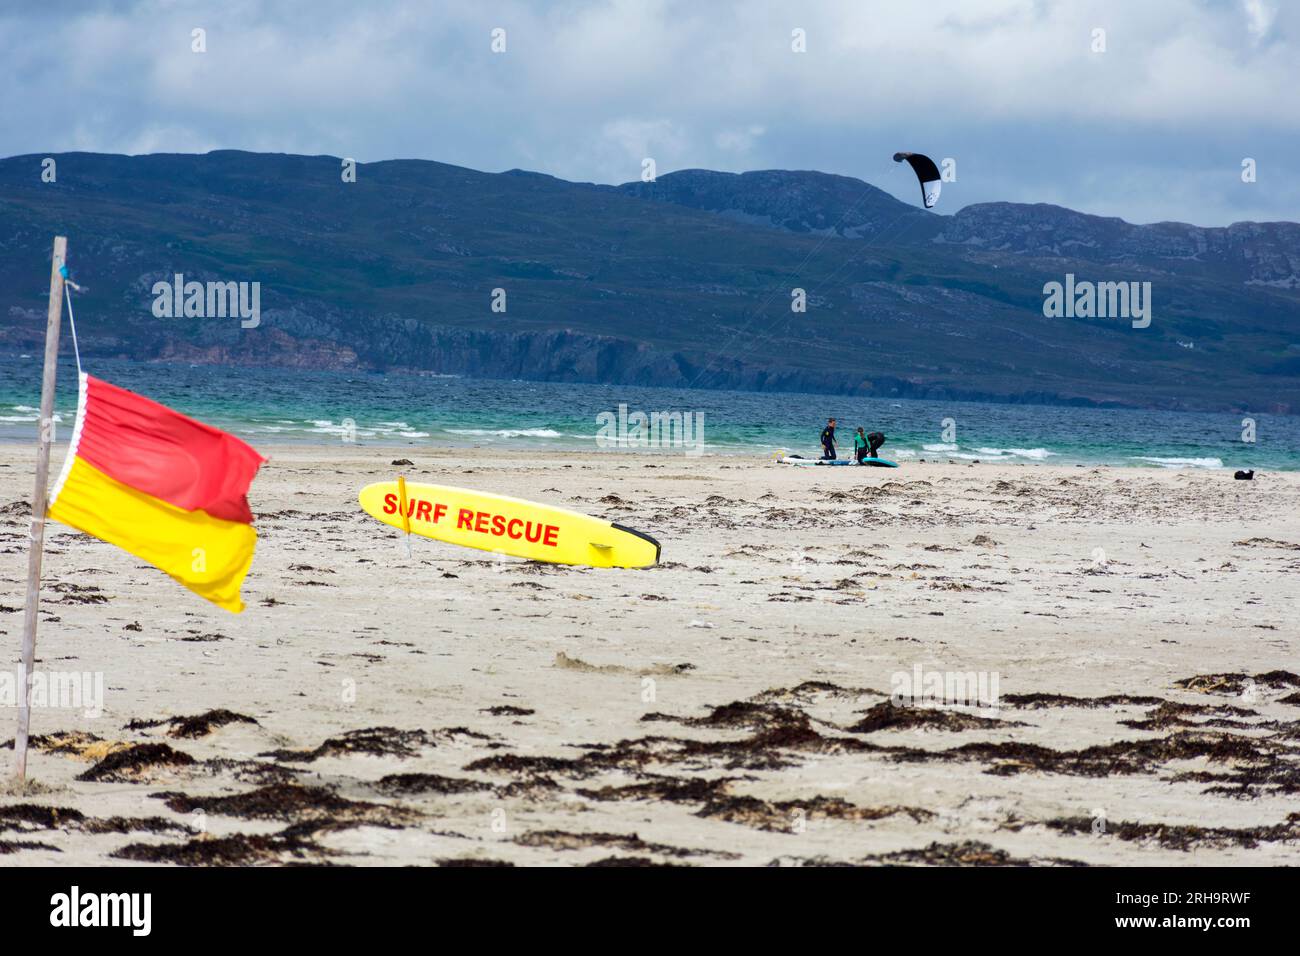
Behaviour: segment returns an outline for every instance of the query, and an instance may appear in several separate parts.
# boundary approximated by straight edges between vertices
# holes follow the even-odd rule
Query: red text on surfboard
[[[457,530],[542,544],[551,547],[558,547],[558,526],[486,511],[462,508],[457,511],[454,524]],[[438,524],[448,515],[447,505],[412,497],[407,503],[407,514],[412,520]],[[398,494],[390,493],[384,496],[384,514],[395,515],[400,511]]]

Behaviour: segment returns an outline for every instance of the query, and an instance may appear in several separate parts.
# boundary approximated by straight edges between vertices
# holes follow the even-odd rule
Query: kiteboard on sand
[[[359,492],[360,505],[369,515],[399,530],[457,545],[539,561],[597,567],[645,568],[659,563],[660,545],[654,538],[632,529],[576,512],[531,501],[455,487],[405,482],[401,479],[368,485]]]
[[[864,458],[861,463],[851,459],[835,459],[831,460],[802,458],[797,456],[784,456],[776,460],[780,463],[797,465],[818,466],[857,466],[857,465],[895,468],[899,467],[896,462],[878,458]]]

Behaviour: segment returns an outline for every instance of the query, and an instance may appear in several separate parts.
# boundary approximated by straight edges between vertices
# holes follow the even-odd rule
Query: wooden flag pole
[[[52,439],[58,352],[64,291],[63,269],[66,258],[67,237],[57,235],[54,240],[39,421],[39,443],[34,494],[32,500],[29,560],[22,651],[22,671],[23,695],[19,710],[17,734],[15,741],[15,776],[20,782],[25,779],[30,723],[30,693],[35,657],[35,644],[46,511],[50,448]]]

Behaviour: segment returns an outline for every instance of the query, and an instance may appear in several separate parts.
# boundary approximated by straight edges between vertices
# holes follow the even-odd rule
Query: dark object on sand
[[[1243,471],[1239,470],[1234,473],[1234,479],[1239,480],[1253,480],[1254,474],[1254,469],[1247,471]]]
[[[402,458],[404,459],[398,459],[391,462],[391,466],[411,466],[414,464],[411,460]]]

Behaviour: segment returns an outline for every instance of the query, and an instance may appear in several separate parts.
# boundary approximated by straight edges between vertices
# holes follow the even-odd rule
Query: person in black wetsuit
[[[820,437],[823,450],[822,460],[833,460],[837,458],[835,446],[835,439],[836,419],[832,417],[828,419],[828,424],[823,430]]]
[[[883,433],[877,432],[872,432],[866,436],[869,447],[866,457],[872,458],[876,458],[879,447],[885,443],[886,437]]]

